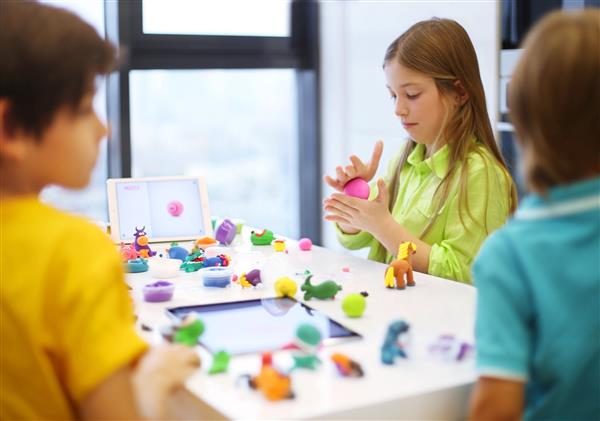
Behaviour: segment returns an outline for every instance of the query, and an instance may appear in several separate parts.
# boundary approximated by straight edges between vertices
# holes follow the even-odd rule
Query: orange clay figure
[[[337,353],[333,353],[330,357],[333,362],[341,375],[345,377],[362,377],[364,374],[362,368],[359,364],[343,354]]]
[[[260,372],[257,376],[250,378],[249,384],[254,389],[259,389],[267,399],[274,401],[293,398],[294,396],[291,390],[291,381],[290,377],[280,373],[272,365],[272,357],[271,353],[264,353],[262,356],[262,367]]]
[[[213,237],[205,236],[204,236],[195,241],[192,251],[193,252],[197,251],[200,248],[204,249],[209,246],[215,245],[218,243]]]
[[[385,286],[388,288],[404,289],[406,285],[411,286],[415,286],[411,262],[410,263],[412,254],[416,253],[416,245],[411,242],[405,242],[400,244],[397,257],[396,259],[392,261],[386,270],[385,277]],[[406,283],[405,280],[405,274],[406,276]]]

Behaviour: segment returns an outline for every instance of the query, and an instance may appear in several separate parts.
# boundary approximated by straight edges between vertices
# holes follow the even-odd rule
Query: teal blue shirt
[[[512,220],[493,234],[484,244],[473,266],[473,278],[478,291],[476,332],[477,344],[477,366],[480,376],[511,379],[526,382],[526,398],[525,419],[596,419],[600,419],[600,177],[551,190],[546,198],[534,195],[525,199]]]

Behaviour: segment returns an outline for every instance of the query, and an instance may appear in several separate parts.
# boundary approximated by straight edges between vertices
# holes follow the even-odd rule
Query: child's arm
[[[164,345],[153,348],[142,358],[135,371],[132,380],[137,401],[140,412],[145,418],[156,419],[163,419],[168,418],[167,409],[167,400],[178,388],[182,387],[184,382],[200,365],[200,361],[195,351],[191,348],[181,345]]]
[[[368,232],[380,242],[392,255],[396,255],[400,243],[407,241],[415,242],[418,251],[412,258],[412,266],[416,271],[427,272],[429,263],[430,246],[408,231],[401,225],[395,221],[388,208],[388,192],[384,181],[380,179],[377,183],[378,193],[374,199],[369,201],[346,196],[335,192],[330,198],[325,200],[325,210],[330,213],[324,219],[341,224],[347,224],[358,229]]]
[[[479,420],[517,420],[522,418],[524,407],[524,383],[516,381],[497,378],[485,377],[480,377],[473,392],[470,410],[469,419],[474,421]]]
[[[135,370],[128,366],[123,367],[103,381],[84,398],[80,405],[80,412],[82,419],[165,419],[168,415],[166,411],[168,397],[199,367],[199,360],[195,352],[190,348],[180,345],[167,345],[150,349],[142,358]]]
[[[87,395],[82,401],[79,407],[79,412],[82,420],[114,419],[135,420],[142,419],[140,413],[137,409],[131,381],[132,372],[131,368],[127,366],[119,370],[106,379]]]

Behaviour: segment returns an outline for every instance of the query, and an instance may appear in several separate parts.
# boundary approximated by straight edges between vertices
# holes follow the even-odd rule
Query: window
[[[286,236],[298,238],[298,182],[297,159],[295,73],[290,69],[215,69],[211,70],[136,70],[130,72],[132,176],[201,175],[205,177],[209,191],[211,213],[218,216],[241,218],[254,227],[266,227]]]
[[[171,175],[202,175],[207,179],[212,214],[224,217],[243,218],[249,225],[269,229],[291,237],[309,236],[316,243],[320,243],[320,157],[318,107],[318,10],[316,1],[262,0],[258,1],[238,0],[198,1],[187,0],[106,2],[108,37],[116,44],[124,46],[124,65],[119,74],[109,80],[109,119],[113,130],[109,145],[109,168],[111,177]]]
[[[143,0],[143,32],[157,34],[219,35],[232,36],[268,36],[287,37],[290,33],[290,2],[285,0],[262,0],[258,1],[240,0],[172,0],[168,1],[160,0]]]
[[[107,177],[107,149],[105,140],[100,147],[100,154],[95,168],[93,172],[89,186],[83,190],[70,190],[55,186],[51,186],[44,189],[40,196],[42,200],[64,210],[87,217],[94,220],[107,221],[106,181]],[[82,18],[95,27],[100,35],[104,37],[104,4],[102,0],[51,0],[53,1],[43,1],[57,7],[62,7],[76,13]],[[95,108],[101,119],[106,120],[106,95],[104,82],[99,81],[97,85],[97,93],[94,103]]]

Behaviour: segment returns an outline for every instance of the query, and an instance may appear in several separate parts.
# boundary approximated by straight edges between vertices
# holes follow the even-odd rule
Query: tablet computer
[[[109,218],[111,233],[111,238],[116,242],[132,242],[137,229],[143,229],[151,242],[161,242],[193,240],[200,237],[212,235],[211,223],[206,185],[201,177],[179,177],[172,177],[107,179]]]
[[[281,350],[294,341],[297,327],[303,323],[309,323],[315,326],[321,333],[324,345],[354,339],[361,339],[361,335],[330,318],[323,313],[293,299],[284,297],[220,303],[170,308],[166,310],[168,315],[176,319],[181,319],[190,313],[195,313],[198,318],[202,320],[205,326],[205,330],[199,339],[199,343],[212,353],[222,350],[234,355]]]

